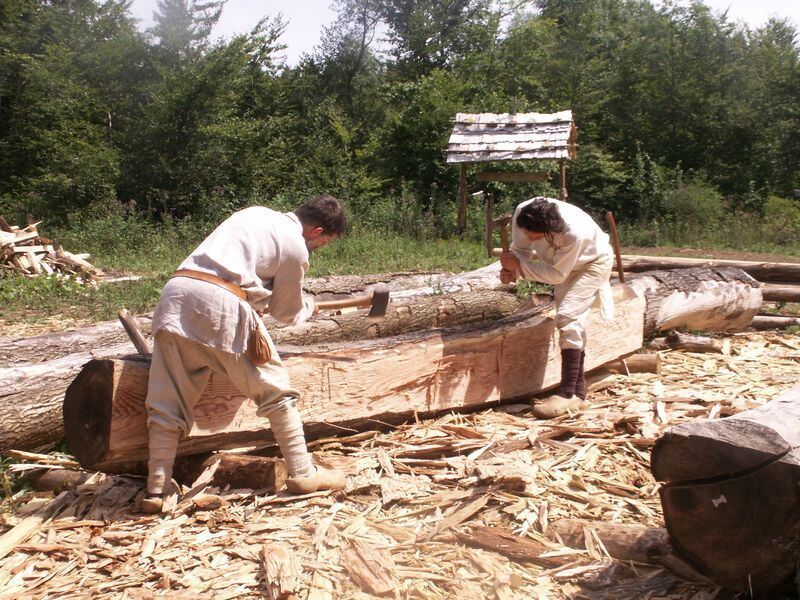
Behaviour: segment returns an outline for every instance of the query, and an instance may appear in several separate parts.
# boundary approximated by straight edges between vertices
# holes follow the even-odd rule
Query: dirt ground
[[[605,522],[664,527],[657,485],[649,471],[649,450],[664,428],[692,419],[724,417],[761,404],[800,381],[800,339],[776,333],[747,332],[726,337],[726,354],[661,352],[661,373],[621,375],[599,371],[593,374],[589,407],[578,414],[547,422],[533,418],[529,404],[512,404],[465,415],[449,414],[435,420],[412,422],[397,428],[311,442],[310,447],[320,463],[345,469],[349,474],[347,494],[317,493],[299,499],[252,489],[215,489],[198,485],[193,498],[178,501],[167,516],[145,516],[136,511],[144,480],[133,477],[96,475],[81,487],[61,494],[22,492],[1,506],[0,535],[30,525],[30,517],[52,502],[61,504],[51,520],[31,527],[0,560],[0,597],[53,598],[233,598],[278,597],[279,589],[296,591],[292,598],[511,599],[728,599],[734,595],[661,566],[612,558],[598,536]],[[488,548],[480,541],[487,531],[507,531],[540,548],[526,561],[508,558],[500,547]],[[569,543],[555,534],[564,518],[588,521],[585,541]],[[32,460],[71,469],[68,459],[51,455]]]

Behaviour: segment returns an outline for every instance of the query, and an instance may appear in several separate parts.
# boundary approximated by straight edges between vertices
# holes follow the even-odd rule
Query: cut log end
[[[93,360],[86,364],[72,383],[67,388],[63,405],[64,430],[67,444],[71,452],[83,466],[95,465],[107,451],[109,446],[111,419],[112,399],[114,388],[114,367],[109,361]]]

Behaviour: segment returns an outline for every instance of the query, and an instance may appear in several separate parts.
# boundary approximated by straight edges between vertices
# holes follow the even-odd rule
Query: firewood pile
[[[0,216],[0,270],[13,272],[32,277],[43,275],[50,276],[74,276],[84,279],[88,279],[102,276],[103,272],[87,261],[90,255],[86,253],[76,254],[66,251],[59,245],[54,245],[51,240],[39,234],[37,227],[41,222],[33,223],[23,228],[10,225]]]
[[[41,468],[78,477],[79,485],[59,492],[21,491],[0,506],[0,589],[9,595],[56,598],[82,591],[94,597],[150,597],[161,594],[195,598],[456,598],[616,598],[709,599],[729,597],[678,560],[655,561],[644,552],[623,554],[603,533],[609,524],[626,524],[658,532],[664,526],[656,484],[650,472],[650,448],[665,428],[690,420],[728,416],[761,404],[800,380],[800,344],[796,337],[753,331],[730,336],[723,352],[701,353],[663,350],[660,373],[600,374],[591,379],[591,408],[550,422],[534,419],[527,404],[506,405],[472,414],[449,414],[434,420],[412,422],[389,431],[348,432],[308,444],[320,463],[349,472],[348,493],[316,493],[301,498],[251,489],[218,489],[208,485],[212,475],[207,468],[163,516],[145,516],[135,511],[144,486],[143,478],[82,473],[68,456],[19,454],[10,471],[21,475]]]

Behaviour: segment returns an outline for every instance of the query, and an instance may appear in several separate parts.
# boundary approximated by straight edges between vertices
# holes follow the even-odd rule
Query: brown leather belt
[[[204,281],[218,286],[232,293],[243,300],[247,299],[246,292],[241,288],[215,275],[199,271],[188,269],[179,269],[172,274],[170,278],[179,277],[184,277]]]

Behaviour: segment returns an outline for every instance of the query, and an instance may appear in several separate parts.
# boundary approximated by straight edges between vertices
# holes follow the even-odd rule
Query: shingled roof
[[[551,114],[533,113],[505,113],[501,114],[487,113],[476,114],[460,113],[456,115],[455,124],[448,143],[447,154],[447,163],[469,163],[497,161],[544,159],[571,159],[575,157],[575,148],[577,137],[577,129],[572,120],[572,110],[566,110]]]

